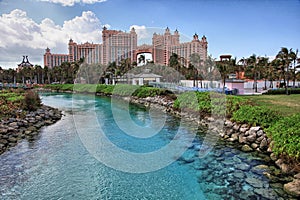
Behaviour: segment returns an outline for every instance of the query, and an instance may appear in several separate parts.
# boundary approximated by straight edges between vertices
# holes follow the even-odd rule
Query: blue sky
[[[106,25],[111,29],[129,31],[130,27],[134,25],[138,28],[140,35],[144,35],[144,41],[148,41],[151,37],[152,27],[156,27],[156,31],[168,27],[172,30],[178,29],[183,39],[189,40],[195,32],[200,36],[206,35],[208,42],[208,52],[217,59],[221,54],[231,54],[238,58],[247,57],[254,53],[261,56],[275,56],[282,46],[300,50],[300,0],[294,0],[180,0],[65,0],[0,0],[0,67],[15,67],[16,63],[20,62],[24,54],[28,55],[32,63],[43,65],[43,58],[44,50],[48,45],[54,53],[67,53],[67,46],[68,38],[72,37],[76,42],[101,42],[101,26]]]

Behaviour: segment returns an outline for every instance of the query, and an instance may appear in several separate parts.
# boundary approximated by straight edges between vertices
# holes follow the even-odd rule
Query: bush
[[[27,90],[29,91],[26,91],[24,98],[23,105],[23,109],[31,111],[34,111],[38,109],[41,105],[41,100],[37,92],[31,90]]]
[[[231,118],[234,112],[235,112],[239,109],[240,109],[241,106],[245,105],[249,105],[250,103],[249,101],[241,97],[237,96],[227,95],[226,98],[226,116],[229,118]]]
[[[286,94],[286,93],[285,89],[273,89],[269,90],[265,93],[263,94],[270,95],[275,95],[282,94]],[[288,93],[291,94],[300,94],[300,88],[288,88]]]
[[[166,90],[157,88],[149,87],[140,87],[132,94],[135,96],[140,97],[138,98],[152,97],[160,95],[164,95],[166,94]]]
[[[246,123],[253,126],[261,126],[265,128],[268,127],[274,123],[280,118],[278,114],[274,111],[271,110],[266,107],[262,106],[261,106],[242,105],[238,110],[233,113],[232,120],[239,123]]]
[[[267,135],[274,141],[274,145],[272,147],[273,152],[278,155],[279,154],[287,155],[291,157],[294,157],[298,159],[300,158],[300,113],[297,114],[283,118],[273,125],[267,129],[266,130]]]
[[[175,100],[174,104],[174,108],[178,109],[181,108],[186,108],[190,109],[194,111],[198,111],[203,115],[209,115],[212,113],[216,115],[222,116],[231,117],[233,113],[237,110],[243,105],[245,105],[249,103],[248,101],[240,97],[234,96],[230,96],[222,94],[217,93],[201,92],[186,92],[182,94]]]

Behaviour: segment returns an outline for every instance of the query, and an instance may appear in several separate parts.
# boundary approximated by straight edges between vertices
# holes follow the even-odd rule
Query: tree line
[[[297,80],[300,80],[300,73],[297,73],[296,66],[298,58],[298,50],[289,49],[282,47],[274,60],[270,61],[268,57],[264,56],[258,56],[254,54],[246,58],[237,59],[232,57],[226,60],[218,61],[210,55],[205,59],[201,58],[200,54],[195,53],[190,55],[189,60],[174,53],[172,53],[169,59],[169,67],[180,74],[180,79],[194,80],[194,87],[203,87],[202,80],[214,80],[221,81],[224,89],[226,79],[232,74],[237,74],[237,79],[241,78],[254,80],[253,89],[257,90],[257,80],[265,80],[265,88],[274,88],[273,81],[281,81],[281,87],[287,88],[291,80],[294,88]],[[52,68],[44,67],[37,65],[33,67],[26,67],[19,69],[2,69],[0,66],[0,82],[7,83],[26,83],[49,84],[54,82],[67,83],[82,82],[83,79],[86,83],[104,83],[104,78],[111,79],[117,77],[127,76],[128,72],[137,73],[142,73],[141,67],[137,67],[137,62],[131,62],[131,58],[123,59],[118,63],[112,62],[107,65],[95,64],[88,64],[84,62],[84,57],[76,62],[65,62],[60,65]],[[172,74],[173,72],[161,65],[156,65],[152,62],[147,64],[146,67],[151,69],[151,73],[156,73],[164,76],[162,81],[171,82],[180,80]],[[271,84],[267,87],[267,81]]]

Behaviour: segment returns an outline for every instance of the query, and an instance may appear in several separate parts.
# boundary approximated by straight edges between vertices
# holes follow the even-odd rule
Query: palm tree
[[[285,91],[288,96],[288,92],[289,76],[289,67],[291,62],[293,58],[292,58],[294,53],[292,49],[288,50],[286,47],[282,47],[280,51],[278,53],[276,57],[278,60],[282,61],[283,73],[285,87]]]
[[[267,89],[267,81],[269,74],[268,75],[269,62],[269,58],[267,57],[259,57],[259,63],[258,61],[259,69],[260,78],[264,78],[264,89]]]
[[[194,83],[196,79],[197,81],[199,76],[200,76],[200,86],[202,89],[202,84],[203,74],[205,74],[205,72],[202,65],[202,61],[203,61],[200,56],[200,54],[196,53],[194,53],[190,55],[190,62],[192,66],[193,66],[195,70],[194,77]],[[198,87],[198,80],[196,83],[196,87]],[[195,87],[195,84],[194,85]]]
[[[244,71],[247,64],[247,59],[243,57],[238,61],[238,65],[239,64],[237,69],[238,75],[237,79],[241,79],[240,74],[240,72]]]
[[[293,51],[290,52],[291,62],[292,60],[293,66],[292,72],[293,76],[293,86],[295,89],[296,75],[296,61],[298,57],[297,58],[298,54],[298,50],[297,48],[295,52]]]
[[[227,79],[229,74],[233,72],[234,72],[235,69],[234,69],[236,65],[236,58],[232,59],[231,58],[227,60],[218,61],[216,62],[216,66],[221,76],[222,81],[223,85],[223,93],[225,92],[225,88],[226,80]]]
[[[247,60],[247,68],[251,70],[253,77],[254,82],[253,84],[253,88],[255,91],[256,92],[258,91],[257,84],[257,79],[259,68],[259,67],[258,63],[260,58],[258,57],[254,54],[250,56]]]

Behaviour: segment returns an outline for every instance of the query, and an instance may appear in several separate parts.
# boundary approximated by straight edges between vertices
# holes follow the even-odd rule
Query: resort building
[[[186,65],[189,61],[192,54],[197,54],[199,55],[201,60],[205,61],[207,57],[207,46],[208,44],[205,36],[204,35],[200,41],[197,34],[193,35],[193,39],[191,42],[181,43],[180,42],[179,37],[180,37],[179,33],[177,29],[175,30],[173,36],[170,32],[168,26],[165,30],[165,34],[161,35],[155,33],[154,32],[152,41],[153,47],[153,52],[154,63],[162,64],[164,65],[168,65],[169,63],[169,59],[173,52],[177,54],[179,58],[183,58],[184,61]]]
[[[77,61],[83,58],[86,63],[91,64],[95,63],[108,64],[114,62],[117,64],[123,59],[131,58],[131,62],[147,63],[148,60],[157,64],[168,65],[170,56],[174,53],[178,54],[179,58],[183,60],[185,65],[188,65],[191,55],[195,53],[199,55],[201,60],[205,61],[207,57],[207,46],[208,44],[205,36],[203,36],[200,41],[197,34],[195,34],[191,42],[180,43],[180,35],[177,29],[172,35],[168,26],[165,30],[164,34],[160,34],[154,33],[152,39],[152,45],[148,45],[144,44],[140,46],[137,46],[137,34],[134,28],[131,29],[129,33],[115,30],[109,30],[105,27],[103,27],[102,34],[102,44],[96,44],[87,42],[83,44],[78,44],[71,39],[69,41],[68,46],[69,54],[52,54],[48,47],[44,55],[44,65],[50,67],[58,66],[67,61],[72,62]]]
[[[102,63],[101,57],[101,53],[102,45],[100,44],[95,44],[87,42],[83,44],[78,44],[72,41],[74,40],[70,39],[69,42],[68,47],[69,45],[69,60],[67,61],[72,62],[74,62],[79,60],[82,58],[84,58],[86,63],[90,64],[95,63]]]
[[[69,55],[67,54],[53,54],[51,53],[49,48],[46,48],[44,56],[44,66],[46,66],[50,68],[53,68],[55,66],[59,66],[64,62],[68,62],[69,60]]]
[[[137,35],[134,28],[131,29],[130,33],[128,33],[120,31],[113,30],[109,30],[104,26],[102,33],[103,48],[102,52],[102,56],[103,60],[101,63],[103,64],[107,64],[111,62],[116,62],[117,64],[123,59],[129,58],[133,59],[134,55],[134,52],[137,48]]]

